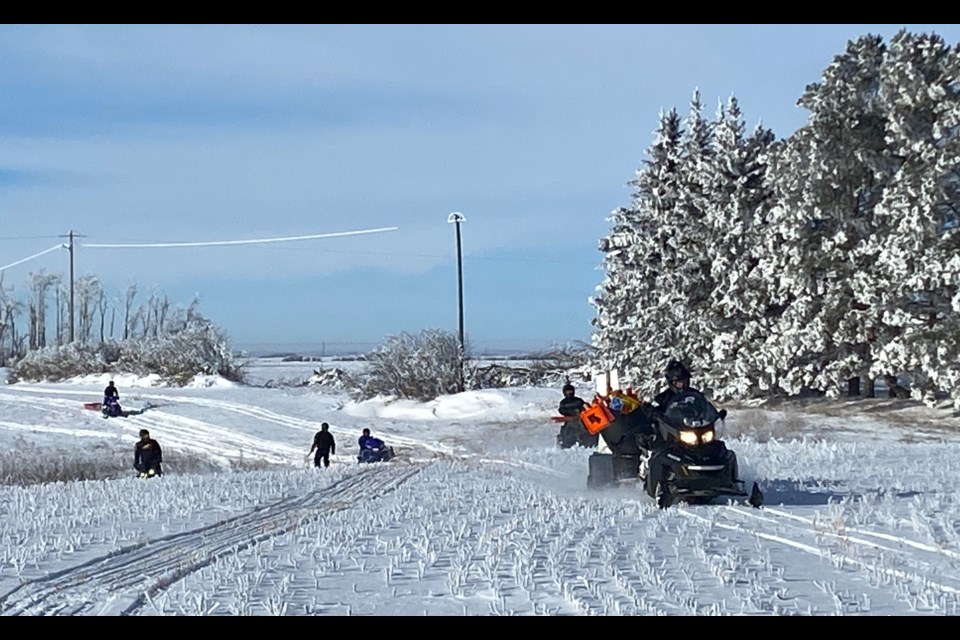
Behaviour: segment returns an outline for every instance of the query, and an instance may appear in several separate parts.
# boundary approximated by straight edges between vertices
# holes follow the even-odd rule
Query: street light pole
[[[448,219],[448,223],[454,223],[456,231],[458,286],[458,336],[459,342],[458,365],[458,391],[463,393],[465,384],[464,375],[465,342],[464,335],[463,298],[462,257],[460,224],[466,221],[465,216],[459,212],[454,212],[449,214]]]

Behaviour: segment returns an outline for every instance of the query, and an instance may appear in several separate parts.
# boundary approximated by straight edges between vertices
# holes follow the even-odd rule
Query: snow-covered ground
[[[131,462],[137,431],[146,427],[164,448],[165,477],[142,481],[125,472],[110,480],[0,487],[0,614],[5,615],[595,615],[957,615],[960,609],[960,419],[903,401],[867,400],[730,408],[725,440],[738,455],[744,480],[759,482],[767,500],[760,510],[737,503],[659,508],[636,489],[587,490],[587,450],[555,447],[558,389],[530,388],[472,391],[426,403],[380,400],[352,403],[346,395],[304,386],[246,386],[199,380],[195,386],[173,390],[117,374],[122,403],[129,409],[148,407],[142,415],[105,419],[81,403],[99,400],[107,376],[62,383],[0,385],[0,445],[23,454],[23,464],[54,463],[84,450]],[[357,465],[356,440],[364,426],[393,445],[399,457],[385,464]],[[256,361],[252,380],[306,380],[318,363],[287,363]],[[304,457],[322,420],[338,440],[330,468],[317,470]],[[200,474],[178,471],[178,458],[205,457],[226,470]]]

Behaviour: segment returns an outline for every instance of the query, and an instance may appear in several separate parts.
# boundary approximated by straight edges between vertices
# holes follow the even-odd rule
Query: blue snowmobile
[[[387,447],[381,439],[373,437],[366,437],[362,445],[357,459],[359,463],[367,463],[386,462],[396,456],[392,447]]]
[[[102,405],[101,411],[104,418],[115,417],[127,417],[128,413],[122,409],[118,399],[112,396],[104,397],[104,401]]]

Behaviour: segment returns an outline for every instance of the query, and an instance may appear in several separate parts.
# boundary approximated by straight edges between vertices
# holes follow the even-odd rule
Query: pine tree
[[[668,244],[673,239],[664,233],[660,223],[673,217],[680,195],[680,143],[682,135],[681,121],[676,109],[661,114],[654,144],[647,151],[648,158],[629,185],[635,188],[630,208],[619,208],[610,216],[611,232],[601,240],[599,249],[605,254],[603,262],[605,276],[593,301],[598,313],[593,320],[594,330],[593,342],[604,365],[620,372],[622,381],[650,394],[656,388],[651,372],[672,355],[670,332],[664,332],[663,301],[670,299],[670,292],[664,290],[661,275],[676,267]]]
[[[709,366],[702,372],[703,384],[711,386],[717,398],[750,396],[756,393],[755,380],[760,376],[753,368],[751,353],[769,332],[768,312],[769,302],[758,267],[761,257],[762,237],[772,196],[767,175],[767,159],[775,137],[771,131],[758,125],[749,137],[737,99],[731,95],[725,108],[719,104],[714,130],[715,152],[711,169],[713,185],[705,222],[713,238],[706,250],[714,286],[706,313],[711,322],[706,332],[710,339],[710,351],[705,358]]]
[[[871,271],[874,256],[861,250],[873,227],[873,213],[889,167],[882,160],[884,122],[876,100],[879,72],[884,50],[882,38],[866,36],[848,44],[845,54],[836,57],[824,73],[821,82],[809,85],[797,104],[812,111],[807,124],[777,148],[774,173],[777,205],[772,209],[761,267],[767,278],[772,308],[779,315],[757,356],[757,366],[765,372],[761,385],[775,387],[792,394],[812,389],[838,395],[845,380],[869,369],[868,327],[877,322],[859,284]]]
[[[902,30],[892,39],[884,62],[878,96],[886,115],[888,154],[898,162],[898,171],[889,184],[877,209],[877,216],[884,221],[886,234],[876,239],[875,250],[879,256],[876,280],[883,285],[876,290],[875,305],[881,315],[875,351],[874,374],[908,373],[912,378],[914,395],[933,403],[937,391],[949,392],[960,409],[960,201],[960,53],[935,34],[914,35]]]

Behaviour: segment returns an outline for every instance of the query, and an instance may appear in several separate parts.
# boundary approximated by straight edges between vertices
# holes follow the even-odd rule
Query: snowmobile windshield
[[[665,413],[667,421],[676,426],[691,426],[696,427],[713,425],[719,418],[719,414],[715,407],[709,402],[703,394],[692,391],[687,391],[677,394],[667,407]]]

